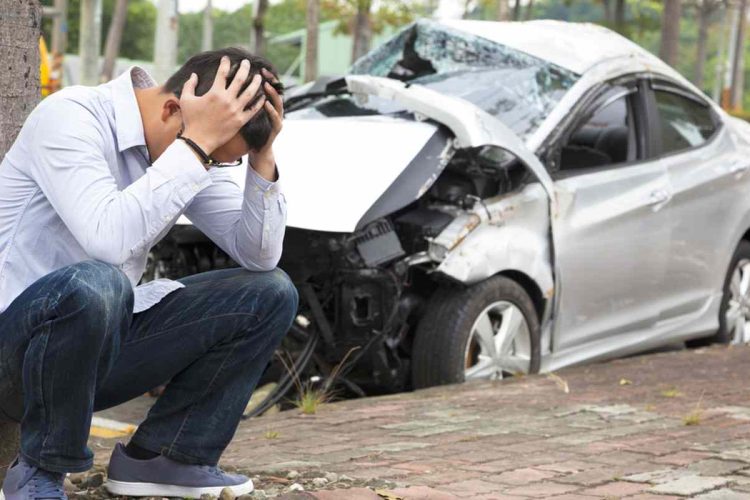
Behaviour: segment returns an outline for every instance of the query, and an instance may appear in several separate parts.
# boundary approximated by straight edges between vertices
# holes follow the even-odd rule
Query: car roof
[[[539,20],[520,22],[502,22],[467,20],[444,20],[437,21],[444,26],[482,37],[547,61],[581,75],[596,65],[608,60],[630,57],[648,61],[656,71],[672,75],[675,71],[648,51],[615,32],[604,27],[589,23],[578,23],[550,20]]]

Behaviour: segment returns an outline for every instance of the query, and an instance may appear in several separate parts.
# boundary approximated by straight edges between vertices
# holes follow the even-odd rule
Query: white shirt
[[[273,270],[280,259],[286,218],[286,203],[278,182],[269,182],[248,166],[244,191],[232,180],[226,168],[205,168],[184,141],[175,140],[153,164],[149,165],[143,127],[134,89],[155,86],[154,80],[141,68],[134,66],[113,81],[94,87],[74,86],[66,88],[46,98],[31,112],[13,145],[0,164],[0,313],[32,282],[57,269],[90,258],[115,265],[127,275],[135,289],[135,312],[143,311],[183,284],[169,280],[159,280],[136,287],[144,272],[149,249],[162,238],[183,214],[242,267],[256,271]]]

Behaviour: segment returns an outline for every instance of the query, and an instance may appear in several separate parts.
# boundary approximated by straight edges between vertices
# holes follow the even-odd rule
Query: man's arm
[[[116,265],[123,264],[132,254],[141,252],[193,199],[196,194],[211,184],[211,177],[189,147],[182,141],[176,141],[166,149],[142,177],[120,191],[105,157],[101,126],[90,112],[72,100],[61,99],[48,105],[34,126],[32,143],[36,146],[30,152],[30,172],[50,203],[88,255],[96,259]]]
[[[248,156],[250,164],[247,171],[244,194],[231,179],[229,173],[218,169],[211,169],[213,184],[199,195],[187,209],[186,216],[202,231],[244,268],[255,271],[268,271],[275,267],[281,257],[286,219],[286,203],[277,181],[278,177],[273,151],[273,142],[282,129],[283,111],[282,99],[272,86],[266,82],[264,89],[268,98],[264,105],[272,126],[272,131],[267,142],[260,150],[251,152]],[[275,75],[264,69],[264,76],[270,80],[275,80]]]
[[[280,190],[279,182],[271,182],[265,179],[253,168],[248,165],[244,191],[233,181],[229,172],[225,169],[210,169],[212,184],[200,193],[187,208],[185,214],[197,228],[205,234],[241,266],[252,271],[267,271],[275,268],[281,256],[286,220],[286,201]]]

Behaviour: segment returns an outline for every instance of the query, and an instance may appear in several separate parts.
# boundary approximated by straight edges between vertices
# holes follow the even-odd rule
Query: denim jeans
[[[185,463],[215,465],[232,438],[249,398],[297,312],[297,291],[284,271],[252,272],[240,268],[206,272],[179,280],[187,286],[169,294],[150,309],[133,315],[133,290],[126,276],[117,267],[96,261],[85,261],[56,270],[33,283],[0,315],[0,410],[6,418],[21,422],[21,454],[34,465],[56,472],[82,472],[92,467],[93,455],[87,444],[92,412],[118,405],[168,381],[167,386],[131,439],[139,446]]]

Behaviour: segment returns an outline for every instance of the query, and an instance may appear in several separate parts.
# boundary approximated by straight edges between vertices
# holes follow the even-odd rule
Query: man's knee
[[[131,312],[133,303],[133,290],[129,280],[123,272],[113,265],[98,261],[90,260],[77,263],[66,267],[59,270],[57,278],[62,282],[58,294],[58,307],[62,306],[83,307],[88,314],[105,321],[119,318],[125,312]]]
[[[253,309],[257,312],[264,312],[274,317],[274,319],[289,326],[297,313],[299,297],[297,289],[289,276],[278,267],[270,271],[262,272],[247,272],[243,277],[247,286],[245,290],[257,303]]]

